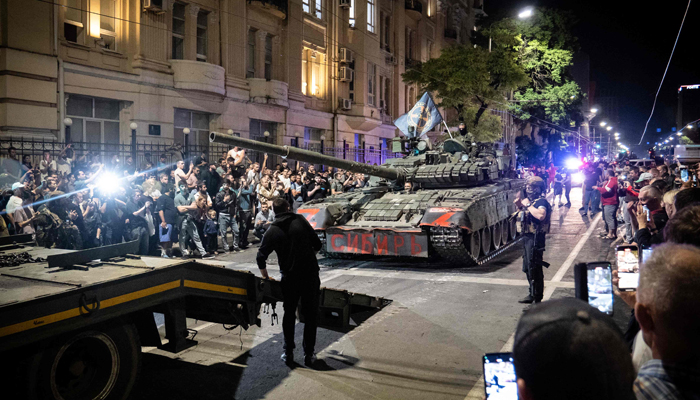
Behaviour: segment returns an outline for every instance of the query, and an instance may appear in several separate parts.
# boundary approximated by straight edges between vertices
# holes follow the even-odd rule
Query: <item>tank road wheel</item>
[[[500,222],[501,226],[501,242],[502,246],[504,246],[508,243],[509,239],[509,229],[508,220],[504,220]]]
[[[500,221],[493,225],[492,230],[492,245],[494,250],[498,250],[501,246],[502,236],[502,226]]]
[[[509,232],[510,240],[514,240],[517,236],[517,228],[516,221],[515,217],[508,219],[509,228]]]
[[[141,357],[140,340],[134,324],[125,324],[95,327],[83,331],[70,333],[55,342],[53,346],[38,354],[34,359],[35,373],[30,376],[33,381],[29,383],[35,392],[31,398],[42,399],[59,399],[63,400],[80,399],[92,400],[127,399],[134,386],[139,372]]]
[[[480,233],[478,232],[473,232],[473,233],[469,235],[469,251],[472,256],[476,258],[478,258],[480,254],[481,244]]]
[[[483,228],[480,232],[481,236],[481,243],[482,253],[485,255],[489,253],[491,246],[491,231],[489,227],[488,226]]]

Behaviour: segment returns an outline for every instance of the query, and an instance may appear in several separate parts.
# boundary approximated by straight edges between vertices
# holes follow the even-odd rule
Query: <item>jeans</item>
[[[566,186],[565,184],[564,193],[567,200],[567,204],[570,205],[571,203],[570,197],[571,187],[570,185]]]
[[[622,209],[622,213],[625,227],[625,241],[629,243],[633,240],[633,228],[631,218],[632,218],[630,214],[627,209],[627,203],[623,200],[621,204]]]
[[[301,299],[301,315],[304,320],[303,348],[306,355],[310,355],[314,353],[316,339],[317,321],[319,308],[320,280],[318,275],[306,277],[296,277],[282,276],[281,284],[283,295],[283,303],[284,313],[282,325],[285,343],[285,352],[291,354],[295,346],[294,341],[295,333],[296,311]]]
[[[540,261],[543,261],[544,243],[545,234],[541,233],[537,235],[537,244],[534,233],[523,233],[523,265],[522,269],[525,273],[530,286],[529,287],[530,296],[534,299],[535,302],[539,302],[543,299],[544,283],[543,266]]]
[[[234,218],[233,220],[230,214],[224,213],[219,213],[219,234],[221,238],[224,250],[229,252],[229,247],[227,239],[227,231],[230,226],[233,238],[232,246],[234,250],[238,249],[239,245],[239,228],[237,223]]]
[[[618,206],[617,204],[613,205],[603,205],[603,213],[605,224],[605,231],[610,232],[611,230],[616,231],[617,227],[617,221],[616,214]]]
[[[191,218],[187,217],[183,219],[179,237],[179,241],[180,249],[184,256],[186,250],[189,239],[192,239],[201,255],[204,255],[206,252],[201,241],[197,228],[194,222]]]
[[[252,212],[249,210],[239,210],[240,238],[240,246],[244,247],[248,246],[248,239],[250,228],[252,224]]]
[[[150,238],[146,227],[138,227],[131,230],[131,240],[138,240],[139,250],[138,255],[149,255],[149,242]]]
[[[262,240],[262,238],[268,229],[270,225],[261,225],[259,226],[254,228],[254,236],[258,237],[257,238]]]
[[[589,210],[589,202],[590,204],[590,208],[592,215],[600,211],[599,205],[600,201],[599,191],[593,189],[589,190],[588,189],[583,192],[583,202],[582,207],[578,210],[583,214],[587,214]]]

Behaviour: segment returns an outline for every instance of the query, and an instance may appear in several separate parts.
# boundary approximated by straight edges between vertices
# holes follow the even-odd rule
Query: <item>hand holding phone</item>
[[[619,282],[618,286],[621,291],[627,291],[636,290],[639,279],[639,264],[638,247],[635,245],[622,245],[616,247],[616,256]]]
[[[614,301],[613,292],[613,273],[611,264],[608,262],[579,263],[574,267],[575,293],[576,297],[586,302],[593,307],[609,315],[613,315],[613,305]]]

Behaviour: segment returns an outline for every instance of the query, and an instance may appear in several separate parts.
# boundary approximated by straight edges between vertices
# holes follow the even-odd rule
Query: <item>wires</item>
[[[638,145],[641,145],[648,127],[649,122],[653,116],[658,97],[659,94],[664,81],[674,53],[687,15],[692,0],[688,0],[688,2],[681,24],[676,38],[673,47],[671,54],[669,58],[661,81],[656,93],[650,115],[645,125],[643,133],[639,141]]]

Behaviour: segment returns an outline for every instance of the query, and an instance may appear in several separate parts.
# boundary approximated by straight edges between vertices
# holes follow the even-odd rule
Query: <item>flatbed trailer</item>
[[[26,251],[33,258],[47,258],[39,261],[0,268],[0,356],[3,361],[2,376],[15,378],[14,397],[34,399],[126,399],[134,386],[139,372],[142,346],[153,346],[176,353],[196,344],[187,328],[187,318],[247,328],[251,325],[261,326],[261,309],[264,304],[271,306],[274,319],[276,302],[283,301],[280,282],[260,278],[249,272],[203,264],[195,261],[133,256],[135,242],[76,252],[34,247],[4,238],[0,243],[0,257],[13,257]],[[379,309],[388,303],[386,299],[322,287],[318,326],[347,332],[351,314]],[[153,313],[163,313],[165,321],[165,340],[161,339]]]

